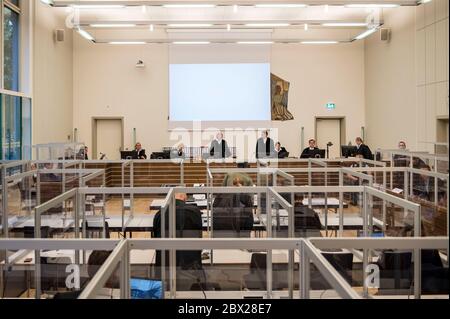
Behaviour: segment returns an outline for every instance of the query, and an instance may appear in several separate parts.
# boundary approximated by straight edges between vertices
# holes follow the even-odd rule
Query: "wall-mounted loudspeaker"
[[[385,28],[381,28],[380,31],[380,39],[381,41],[385,41],[385,42],[390,40],[391,33],[391,29]]]
[[[55,31],[55,38],[57,42],[64,42],[65,38],[65,30],[63,29],[59,29]]]

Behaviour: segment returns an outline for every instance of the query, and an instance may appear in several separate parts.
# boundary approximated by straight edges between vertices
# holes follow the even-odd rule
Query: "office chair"
[[[380,290],[389,290],[410,289],[412,284],[412,252],[410,251],[405,252],[386,250],[388,251],[383,251],[377,263],[380,269]]]
[[[30,238],[34,239],[35,237],[35,227],[33,226],[27,226],[23,228],[24,238]],[[51,234],[50,227],[48,226],[41,226],[41,238],[51,238]]]
[[[243,276],[243,281],[245,285],[245,288],[252,290],[266,290],[267,284],[266,270],[267,270],[267,253],[253,253],[251,259],[249,273]],[[273,289],[282,289],[288,287],[287,264],[279,264],[273,263],[272,266]]]

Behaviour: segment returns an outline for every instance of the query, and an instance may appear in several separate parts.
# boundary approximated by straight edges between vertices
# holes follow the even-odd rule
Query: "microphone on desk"
[[[104,160],[106,158],[106,154],[105,154],[101,152],[100,151],[101,158],[100,156],[100,160]]]

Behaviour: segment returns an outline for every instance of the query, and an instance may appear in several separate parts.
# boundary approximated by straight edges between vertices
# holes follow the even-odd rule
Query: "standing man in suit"
[[[134,152],[136,153],[135,157],[138,159],[147,159],[147,156],[145,152],[145,149],[142,149],[142,146],[140,142],[136,143]]]
[[[361,137],[357,137],[355,140],[356,145],[355,154],[356,155],[362,155],[362,156],[364,159],[373,160],[373,155],[370,149],[367,145],[365,145]]]
[[[280,142],[277,142],[275,145],[275,151],[277,155],[278,158],[281,159],[288,157],[288,153],[285,147],[282,147]]]
[[[315,157],[319,149],[316,145],[316,141],[314,139],[310,139],[309,142],[309,147],[308,147],[303,150],[300,158],[302,158],[302,159]]]
[[[211,142],[210,151],[210,156],[214,158],[227,158],[231,156],[231,153],[227,143],[223,138],[223,134],[222,132],[218,132],[215,139]]]
[[[275,149],[273,140],[269,137],[269,134],[267,130],[266,130],[261,133],[261,138],[257,139],[256,152],[256,157],[257,159],[266,158],[274,158],[276,154],[275,153]]]

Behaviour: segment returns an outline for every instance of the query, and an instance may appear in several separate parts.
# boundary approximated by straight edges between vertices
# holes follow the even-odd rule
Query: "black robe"
[[[214,158],[227,158],[231,156],[231,153],[226,141],[224,139],[220,144],[217,140],[213,140],[211,144],[210,151],[210,156]]]
[[[272,158],[276,157],[274,145],[274,143],[272,139],[268,138],[267,139],[266,143],[264,145],[264,140],[263,138],[259,138],[257,142],[256,149],[256,158]]]

